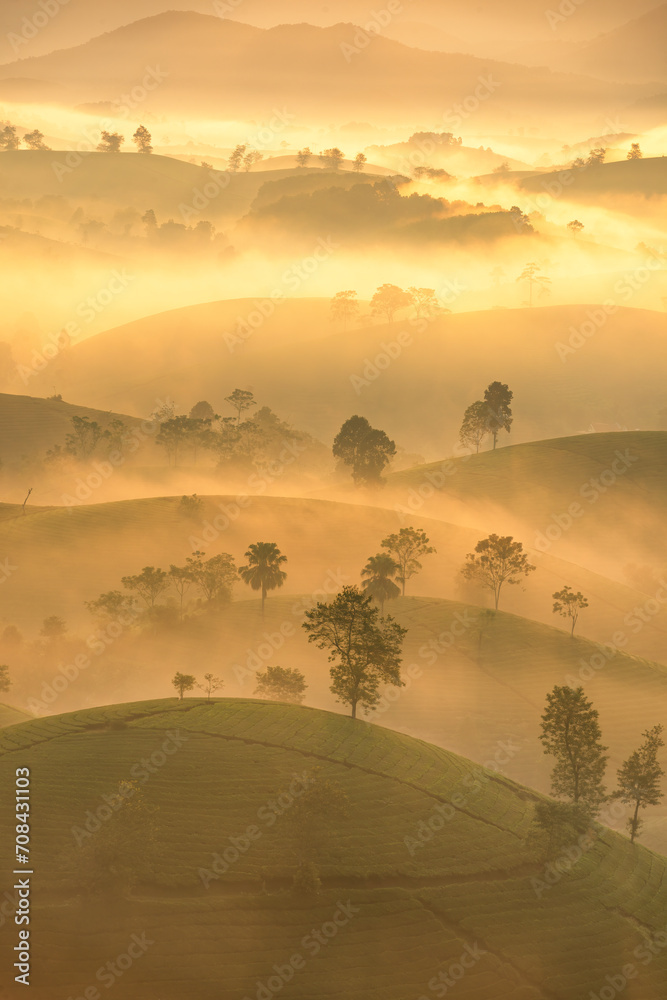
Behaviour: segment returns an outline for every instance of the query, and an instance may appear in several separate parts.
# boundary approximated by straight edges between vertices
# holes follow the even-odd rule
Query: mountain
[[[574,75],[556,75],[545,69],[529,69],[475,57],[421,51],[360,30],[353,24],[338,24],[324,29],[305,24],[276,26],[268,31],[195,12],[171,12],[140,20],[100,36],[80,46],[37,57],[27,57],[0,67],[0,98],[6,99],[9,84],[16,100],[17,77],[26,82],[32,100],[36,100],[35,81],[41,81],[44,100],[49,100],[49,89],[54,81],[69,92],[69,103],[113,101],[130,121],[149,112],[235,119],[250,118],[271,124],[274,134],[288,133],[293,123],[325,113],[348,121],[363,114],[378,122],[408,120],[416,122],[456,120],[456,105],[477,94],[476,120],[485,120],[485,102],[493,97],[493,113],[532,115],[544,120],[544,105],[549,95],[558,94],[558,111],[552,117],[566,116],[570,125],[606,108],[610,100],[627,102],[651,94],[646,88],[617,87]],[[276,91],[276,76],[286,66],[291,68]]]
[[[599,77],[611,81],[621,80],[630,82],[649,81],[667,82],[667,62],[664,43],[667,36],[667,2],[579,47],[559,68]]]
[[[305,708],[246,700],[197,698],[117,705],[15,725],[0,732],[2,794],[14,789],[16,767],[30,767],[33,801],[42,805],[31,818],[31,846],[37,856],[49,858],[32,905],[30,930],[40,949],[30,988],[37,1000],[82,993],[100,968],[108,983],[110,956],[124,955],[131,943],[134,961],[119,960],[125,1000],[222,1000],[273,995],[265,983],[289,985],[283,996],[399,1000],[433,993],[453,973],[460,1000],[573,1000],[605,989],[607,975],[634,962],[626,1000],[657,1000],[664,995],[665,950],[646,946],[665,924],[661,892],[667,875],[666,860],[602,825],[590,827],[565,855],[567,866],[553,874],[545,835],[529,837],[537,794],[505,778],[501,765],[514,750],[497,745],[486,769],[449,752],[364,722]],[[322,883],[318,893],[299,891],[291,883],[304,853],[315,862]],[[132,800],[114,814],[107,804],[125,782],[134,780]],[[7,841],[16,823],[5,809],[0,830]],[[1,958],[12,962],[11,936],[3,936]],[[293,808],[311,816],[307,833]],[[108,886],[109,866],[115,871],[113,892]]]

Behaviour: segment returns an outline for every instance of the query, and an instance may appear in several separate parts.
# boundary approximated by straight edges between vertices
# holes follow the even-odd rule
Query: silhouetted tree
[[[240,168],[247,150],[247,145],[243,144],[239,144],[235,148],[229,158],[228,163],[228,169],[232,172],[237,172]]]
[[[495,451],[497,444],[497,438],[500,431],[505,430],[509,435],[513,421],[511,406],[513,398],[513,393],[506,384],[497,381],[490,384],[484,395],[484,399],[487,409],[487,427],[493,438]]]
[[[299,670],[277,666],[268,666],[265,671],[258,671],[256,677],[258,684],[254,694],[273,700],[297,704],[301,704],[304,699],[306,687],[305,677]]]
[[[344,160],[344,154],[339,148],[335,147],[330,149],[326,150],[319,154],[319,158],[327,169],[338,171]]]
[[[658,753],[665,745],[662,735],[664,730],[662,724],[644,732],[644,743],[625,762],[617,773],[620,789],[611,796],[635,808],[627,823],[633,844],[643,825],[643,821],[639,815],[639,811],[659,804],[664,795],[661,789],[661,780],[665,773],[658,760]]]
[[[10,690],[11,684],[9,673],[9,667],[6,665],[0,665],[0,692],[4,693]]]
[[[296,156],[297,164],[300,168],[305,168],[312,157],[312,152],[309,147],[305,147],[299,151]]]
[[[36,129],[25,134],[23,138],[27,147],[32,150],[49,150],[50,148],[44,143],[44,136],[42,132]]]
[[[225,553],[220,553],[206,560],[202,551],[195,551],[192,556],[186,559],[186,568],[190,575],[193,582],[200,590],[203,600],[208,604],[221,606],[231,602],[233,586],[237,579],[239,574],[232,555]]]
[[[195,687],[196,681],[195,676],[178,672],[177,672],[172,680],[172,684],[176,689],[181,700],[183,700],[184,693],[191,690]]]
[[[154,608],[159,598],[169,589],[170,581],[167,573],[162,569],[148,566],[144,568],[139,575],[122,577],[121,582],[126,589],[137,594],[149,609]]]
[[[363,581],[362,588],[365,594],[370,595],[380,606],[380,611],[383,615],[385,601],[399,597],[402,592],[393,580],[399,569],[398,565],[388,553],[381,553],[370,557],[361,574]]]
[[[357,706],[361,705],[366,712],[374,710],[380,699],[379,684],[384,683],[399,687],[404,686],[400,676],[402,642],[407,632],[390,618],[379,618],[379,611],[357,587],[346,586],[329,604],[319,602],[314,609],[306,612],[304,626],[310,642],[327,651],[331,664],[332,692],[338,701],[351,707],[352,718],[356,718]]]
[[[423,315],[431,316],[444,311],[440,305],[434,289],[410,287],[407,292],[415,309],[416,316],[419,318]]]
[[[584,229],[584,224],[580,221],[576,219],[568,223],[567,228],[572,233],[575,238],[579,236]]]
[[[66,448],[69,453],[86,461],[93,453],[98,444],[105,436],[105,432],[99,424],[87,417],[81,417],[75,414],[72,418],[72,432],[66,436]]]
[[[225,402],[228,402],[232,408],[237,412],[237,425],[239,425],[241,420],[241,415],[247,410],[257,405],[252,392],[246,390],[236,389],[229,397],[225,397]]]
[[[397,579],[402,587],[402,595],[405,596],[405,592],[407,580],[418,574],[422,569],[420,558],[430,554],[436,554],[436,549],[430,545],[430,541],[423,529],[408,528],[401,528],[398,534],[391,534],[381,542],[381,547],[389,552],[398,566]]]
[[[459,436],[460,443],[465,447],[470,449],[474,448],[477,455],[484,438],[489,434],[488,415],[488,404],[483,401],[477,401],[466,408]]]
[[[378,486],[382,484],[382,472],[396,453],[396,444],[388,438],[384,431],[374,429],[365,418],[356,415],[346,421],[334,441],[333,448],[333,456],[352,470],[352,476],[356,486]]]
[[[355,158],[354,163],[354,168],[355,172],[362,172],[365,168],[367,164],[367,158],[363,152],[359,152]]]
[[[390,284],[383,284],[375,293],[371,301],[371,311],[373,315],[379,315],[384,317],[388,322],[392,322],[397,311],[412,304],[412,298],[410,294],[397,286]]]
[[[521,542],[515,542],[511,536],[501,537],[493,534],[477,543],[474,553],[466,555],[466,562],[461,572],[465,579],[478,583],[483,587],[492,591],[495,602],[495,609],[498,609],[501,590],[504,585],[518,585],[523,577],[527,576],[536,569],[529,563]]]
[[[359,312],[359,303],[356,301],[357,297],[357,292],[353,290],[337,292],[331,301],[331,316],[334,321],[342,320],[346,330],[348,322],[355,318]]]
[[[627,159],[630,160],[640,159],[644,157],[639,143],[633,143],[630,150],[627,155]]]
[[[7,151],[17,150],[20,144],[20,140],[17,134],[17,128],[9,124],[0,130],[0,149]]]
[[[607,748],[601,744],[601,733],[598,720],[599,714],[585,696],[582,686],[577,688],[555,686],[552,692],[547,695],[547,706],[542,718],[542,731],[540,738],[546,755],[554,756],[556,761],[551,777],[552,791],[555,796],[567,798],[576,805],[580,803],[590,810],[591,815],[595,815],[605,798],[604,777],[608,758],[604,755]]]
[[[264,615],[265,600],[269,591],[282,587],[288,575],[280,567],[287,562],[287,557],[281,553],[276,543],[261,542],[250,545],[245,555],[249,565],[240,568],[239,573],[241,579],[255,591],[261,591],[262,609]]]
[[[119,133],[111,133],[107,131],[102,131],[100,142],[97,147],[97,151],[103,152],[116,153],[120,152],[120,148],[126,139]]]
[[[243,159],[243,164],[245,172],[249,172],[256,163],[260,162],[263,158],[264,154],[256,150],[252,150],[245,155]]]
[[[544,295],[549,291],[548,287],[551,283],[551,280],[545,276],[540,274],[541,268],[538,264],[532,262],[527,264],[522,273],[517,279],[517,283],[523,282],[527,282],[529,287],[529,300],[528,304],[531,309],[533,306],[533,296],[534,288],[540,288],[540,295]]]
[[[208,701],[210,701],[213,694],[224,686],[224,681],[221,679],[216,677],[211,673],[204,674],[204,684],[197,684],[198,687],[205,692]]]
[[[553,594],[554,603],[552,612],[566,618],[570,618],[572,622],[571,631],[573,637],[580,611],[588,607],[588,601],[581,592],[574,593],[570,586],[565,586],[562,590]]]

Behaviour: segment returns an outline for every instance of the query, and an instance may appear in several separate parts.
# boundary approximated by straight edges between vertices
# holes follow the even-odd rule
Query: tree
[[[567,228],[572,234],[575,238],[579,236],[585,227],[581,221],[575,219],[567,224]]]
[[[152,138],[151,134],[145,126],[140,125],[135,132],[132,137],[137,147],[139,153],[148,154],[153,153]]]
[[[178,465],[179,455],[182,447],[190,443],[195,429],[194,422],[188,417],[182,415],[173,417],[162,422],[155,440],[158,447],[164,447],[170,464]]]
[[[371,311],[373,315],[379,315],[384,317],[388,322],[392,322],[397,311],[411,305],[413,300],[410,294],[397,286],[390,284],[383,284],[376,291],[371,301]]]
[[[489,432],[488,417],[488,404],[483,401],[477,401],[469,406],[465,412],[459,436],[460,442],[463,446],[470,449],[474,448],[477,455],[481,445]]]
[[[194,578],[190,567],[178,567],[172,564],[169,570],[169,575],[171,583],[179,597],[180,618],[183,619],[184,604],[185,596],[194,584]]]
[[[577,843],[581,837],[587,833],[591,825],[591,816],[585,806],[551,800],[536,802],[532,829],[528,839],[530,843],[547,838],[546,849],[547,858],[552,859],[558,858],[563,852]]]
[[[149,609],[155,607],[157,600],[170,588],[170,581],[167,573],[162,569],[149,566],[144,568],[139,575],[122,577],[121,582],[125,589],[136,593]]]
[[[581,592],[574,593],[569,586],[565,586],[562,590],[553,594],[554,603],[553,608],[553,614],[559,614],[565,618],[570,618],[572,622],[571,635],[573,636],[580,611],[588,607],[588,602]]]
[[[17,150],[20,144],[20,140],[17,134],[17,128],[8,123],[0,132],[0,149],[7,151]]]
[[[577,688],[555,686],[552,692],[547,695],[547,706],[542,718],[542,731],[540,738],[546,755],[555,756],[556,762],[551,777],[552,791],[555,796],[567,798],[571,803],[584,805],[592,815],[596,814],[605,798],[604,777],[608,758],[604,755],[607,748],[602,745],[597,711],[587,699],[581,686]]]
[[[50,148],[44,143],[44,136],[42,132],[36,129],[25,134],[23,138],[28,148],[32,150],[49,150]]]
[[[100,142],[97,147],[97,151],[102,152],[116,153],[120,152],[120,148],[126,139],[119,133],[111,133],[107,131],[102,131]]]
[[[590,151],[587,165],[592,166],[601,166],[605,160],[607,152],[606,148],[599,147]]]
[[[515,542],[511,536],[500,537],[495,533],[477,543],[474,553],[467,554],[462,573],[465,579],[479,583],[483,587],[492,591],[494,595],[495,609],[498,610],[500,595],[503,585],[518,585],[521,581],[521,577],[529,575],[536,567],[530,564],[520,542]]]
[[[620,788],[611,796],[634,807],[634,815],[627,821],[632,844],[644,824],[638,812],[652,805],[658,805],[664,796],[659,784],[665,773],[658,760],[658,753],[665,745],[662,735],[664,730],[663,725],[658,725],[643,733],[644,743],[629,757],[618,771],[617,776]]]
[[[135,611],[135,599],[119,591],[112,591],[101,594],[97,600],[83,603],[93,617],[103,622],[117,622],[122,617],[130,616],[134,617]]]
[[[66,448],[69,453],[86,461],[93,453],[99,441],[106,435],[102,428],[96,421],[92,421],[87,417],[82,417],[75,415],[72,419],[72,432],[66,436]]]
[[[146,234],[148,237],[152,237],[156,235],[158,229],[158,225],[156,215],[154,209],[149,209],[141,216],[141,220],[145,227]]]
[[[256,150],[252,150],[244,156],[243,161],[244,171],[249,172],[256,163],[260,162],[263,158],[264,154]]]
[[[338,171],[345,158],[343,153],[339,148],[335,147],[324,151],[320,154],[320,159],[324,164],[326,168],[334,171]]]
[[[6,665],[0,665],[0,692],[8,692],[11,686],[11,681],[9,675],[9,667]]]
[[[361,574],[365,581],[362,585],[363,591],[374,599],[380,606],[380,611],[383,615],[385,601],[399,597],[402,592],[393,579],[398,571],[398,565],[388,553],[379,553],[369,559]]]
[[[228,402],[232,408],[237,412],[237,427],[240,423],[242,413],[251,408],[257,405],[252,392],[248,390],[235,389],[229,397],[225,397],[225,402]]]
[[[548,287],[551,283],[550,279],[540,273],[542,268],[534,262],[527,264],[522,273],[517,279],[517,283],[523,282],[527,282],[529,286],[529,308],[533,308],[533,296],[534,288],[538,288],[541,296],[548,292]]]
[[[354,163],[354,168],[355,172],[362,172],[365,168],[368,161],[364,153],[360,152],[355,158]]]
[[[504,430],[510,433],[513,420],[511,405],[513,398],[513,393],[506,384],[496,381],[489,385],[484,395],[484,401],[487,407],[487,427],[493,438],[495,451],[497,444],[497,438],[500,431]]]
[[[442,311],[436,293],[434,289],[410,287],[408,293],[415,308],[416,317],[420,318],[423,314],[429,316],[433,316]]]
[[[125,443],[128,436],[128,428],[124,421],[118,418],[114,418],[108,425],[103,434],[108,452],[117,452],[122,454]]]
[[[207,604],[223,606],[231,601],[233,585],[238,578],[238,572],[233,557],[227,553],[221,553],[206,560],[202,551],[196,551],[186,561],[186,569],[195,585],[199,588],[203,598]]]
[[[193,689],[196,683],[196,678],[192,675],[177,672],[172,680],[172,684],[176,689],[181,700],[183,701],[184,693]]]
[[[312,157],[312,152],[309,147],[305,147],[297,152],[296,158],[298,167],[305,168]]]
[[[193,406],[189,414],[190,419],[197,420],[208,420],[213,421],[216,417],[215,411],[210,403],[206,401],[200,401]]]
[[[353,290],[337,292],[331,301],[331,316],[334,321],[342,320],[346,330],[348,322],[356,317],[359,312],[359,303],[356,301],[357,297],[357,292]]]
[[[405,596],[406,581],[422,571],[420,559],[424,556],[436,553],[436,549],[429,544],[430,540],[422,529],[408,528],[401,528],[398,534],[391,534],[381,542],[381,547],[388,550],[398,566],[397,579],[402,587],[402,596]]]
[[[52,641],[62,639],[67,633],[67,625],[61,617],[53,615],[48,617],[44,620],[40,630],[40,636],[45,639]]]
[[[250,545],[245,555],[249,565],[239,568],[240,578],[255,591],[261,591],[262,607],[262,616],[264,613],[265,601],[268,592],[281,587],[288,576],[280,567],[287,562],[287,557],[281,553],[276,543],[260,542]]]
[[[228,163],[228,167],[229,171],[234,173],[238,171],[240,168],[247,150],[247,145],[243,144],[239,144],[235,148],[229,158]]]
[[[374,429],[365,418],[355,415],[345,422],[334,441],[333,454],[342,464],[350,467],[355,485],[379,486],[382,482],[382,472],[396,452],[396,444],[388,438],[384,431]]]
[[[640,159],[644,157],[639,143],[632,143],[631,148],[627,155],[627,159],[630,160]]]
[[[318,603],[314,609],[306,612],[303,627],[308,634],[309,641],[328,651],[328,660],[333,664],[331,671],[332,684],[330,689],[338,701],[351,707],[352,718],[356,718],[357,706],[361,705],[366,712],[373,711],[380,700],[379,687],[381,682],[398,687],[404,686],[400,676],[402,642],[407,632],[390,618],[379,618],[379,611],[357,587],[345,586],[330,604]]]
[[[299,670],[277,666],[268,666],[265,671],[258,671],[256,677],[258,684],[254,694],[273,700],[297,704],[301,704],[304,699],[306,687],[305,677]]]
[[[224,681],[216,677],[211,673],[204,674],[204,684],[196,684],[206,695],[208,701],[210,701],[213,694],[224,686]]]

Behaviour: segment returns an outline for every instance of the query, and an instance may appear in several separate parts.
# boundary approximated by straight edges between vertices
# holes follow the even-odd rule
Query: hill
[[[615,307],[609,313],[594,304],[457,313],[419,322],[411,318],[332,333],[327,301],[284,300],[275,304],[261,299],[200,306],[149,317],[106,332],[75,346],[60,384],[67,398],[141,414],[151,410],[157,397],[177,399],[184,406],[207,398],[218,412],[228,412],[223,398],[236,386],[251,386],[259,405],[267,405],[327,443],[332,440],[345,419],[358,412],[383,429],[403,448],[431,460],[454,453],[464,412],[498,378],[514,390],[513,442],[584,433],[594,424],[657,430],[664,426],[665,391],[660,366],[645,361],[659,356],[664,335],[664,313],[628,307],[636,293],[620,279]],[[297,364],[295,360],[295,335],[291,331],[304,331]],[[52,383],[45,377],[34,390],[48,392]],[[394,402],[398,397],[406,403],[399,416]],[[387,366],[385,358],[388,349],[396,356]],[[132,356],[136,363],[128,367],[125,358]]]
[[[611,195],[619,197],[628,196],[648,199],[667,194],[667,159],[662,156],[629,161],[625,160],[596,166],[542,174],[521,180],[519,187],[523,190],[533,192],[558,191],[559,196],[565,192],[568,199],[597,203]]]
[[[542,69],[528,69],[470,56],[425,52],[376,35],[372,45],[356,45],[357,25],[344,23],[325,28],[304,24],[279,25],[266,31],[233,21],[191,12],[169,11],[111,31],[77,47],[0,66],[0,98],[5,84],[20,77],[35,102],[35,81],[42,81],[44,99],[48,101],[49,81],[55,80],[68,92],[68,104],[113,100],[145,79],[143,112],[221,116],[221,94],[235,92],[234,118],[266,119],[267,109],[278,105],[289,108],[289,117],[277,128],[287,130],[293,121],[324,113],[345,120],[362,114],[380,122],[399,119],[440,119],[445,109],[473,94],[481,79],[502,80],[501,103],[507,114],[535,113],[550,93],[558,92],[559,114],[581,121],[607,106],[609,100],[627,101],[650,95],[646,87],[616,86],[571,74],[558,75]],[[281,64],[293,67],[289,77],[283,77],[279,95],[275,91],[278,51]],[[485,118],[487,113],[482,102],[477,117]],[[174,51],[173,37],[179,38],[179,49]]]
[[[666,861],[606,829],[592,832],[572,871],[538,893],[545,871],[544,844],[525,847],[535,795],[450,753],[363,723],[302,708],[226,700],[203,704],[200,700],[122,705],[15,726],[1,732],[3,788],[13,787],[15,766],[30,767],[34,802],[41,803],[30,828],[35,855],[54,859],[42,872],[41,893],[32,903],[31,926],[43,962],[35,964],[32,991],[40,1000],[57,992],[80,992],[110,955],[123,954],[133,932],[149,942],[123,975],[123,995],[134,1000],[154,994],[167,1000],[229,998],[252,994],[293,956],[287,996],[381,997],[402,1000],[423,993],[465,955],[476,956],[456,990],[462,998],[493,1000],[505,994],[519,1000],[573,1000],[606,984],[605,973],[618,967],[618,940],[631,956],[665,923],[658,896]],[[102,877],[115,863],[130,881],[140,867],[132,856],[143,830],[121,812],[86,839],[84,824],[142,758],[162,761],[139,779],[141,800],[151,807],[153,837],[141,851],[153,870],[134,891],[121,893],[119,881],[96,897],[80,892],[92,875]],[[294,775],[346,794],[350,809],[337,812],[308,848],[287,813],[299,788]],[[316,897],[290,892],[290,878],[305,849],[318,861],[323,887]],[[630,984],[627,997],[657,1000],[667,971],[662,952]],[[444,811],[448,817],[424,846],[410,848],[423,827]],[[219,878],[211,869],[217,854],[230,860]],[[313,949],[309,942],[320,926],[329,942]],[[9,938],[3,938],[3,960],[11,954]],[[239,838],[254,823],[254,841]],[[114,862],[104,852],[114,843]],[[270,807],[283,791],[282,806]]]
[[[581,45],[573,56],[561,64],[561,68],[594,75],[612,81],[656,81],[667,82],[667,72],[661,40],[667,32],[667,4],[663,3],[656,8],[641,15],[587,43]]]
[[[667,432],[588,433],[572,437],[514,445],[418,467],[388,476],[388,487],[394,497],[402,496],[426,482],[443,482],[439,495],[423,504],[426,513],[452,519],[464,506],[471,519],[493,507],[497,513],[504,512],[506,526],[528,524],[534,527],[533,544],[563,556],[588,553],[605,553],[610,535],[619,534],[613,547],[613,558],[617,565],[634,562],[640,553],[653,558],[655,568],[667,567],[667,551],[659,542],[659,525],[667,499]],[[580,504],[574,517],[567,514],[571,505]],[[627,457],[627,463],[619,463],[619,455]],[[559,530],[558,519],[566,526],[564,530]],[[446,464],[447,476],[441,475]]]
[[[27,721],[31,718],[30,714],[10,705],[0,703],[0,729],[8,726],[12,726]]]

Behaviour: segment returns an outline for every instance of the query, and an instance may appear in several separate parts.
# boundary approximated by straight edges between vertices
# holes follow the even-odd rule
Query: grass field
[[[294,1000],[333,995],[381,1000],[407,1000],[434,995],[432,981],[472,955],[455,991],[467,1000],[576,1000],[600,989],[665,922],[658,889],[665,876],[665,860],[602,827],[570,870],[546,885],[543,847],[526,845],[535,793],[446,751],[374,726],[310,709],[248,701],[191,699],[118,705],[13,726],[0,733],[2,785],[11,795],[16,767],[31,768],[31,858],[41,884],[32,908],[31,939],[35,942],[33,996],[80,995],[106,964],[126,952],[133,933],[147,945],[123,975],[120,988],[127,1000],[230,1000],[253,996],[296,955],[303,958],[275,991]],[[123,893],[93,897],[82,888],[82,855],[75,843],[106,839],[105,824],[122,824],[127,803],[86,839],[80,833],[123,779],[138,779],[143,799],[154,808],[153,875]],[[322,889],[317,896],[295,894],[289,883],[304,846],[289,819],[289,788],[295,774],[339,788],[349,805],[325,825],[311,854],[321,869]],[[659,1000],[666,967],[663,951],[645,967],[635,958],[638,974],[624,994],[631,1000]],[[447,818],[422,846],[414,847],[415,837],[442,813]],[[215,854],[228,858],[228,870],[211,879]],[[114,856],[128,862],[130,844],[120,838]],[[2,935],[3,960],[7,960],[12,936]],[[243,850],[243,836],[251,825],[258,831]],[[311,935],[319,930],[322,945],[315,949]],[[49,983],[40,978],[39,968],[49,969]],[[8,827],[12,818],[5,809],[1,822]],[[280,815],[268,803],[283,801]]]
[[[28,713],[9,705],[0,703],[0,728],[4,728],[13,725],[26,721],[31,717]]]

